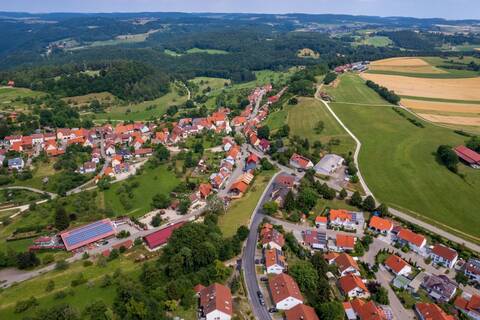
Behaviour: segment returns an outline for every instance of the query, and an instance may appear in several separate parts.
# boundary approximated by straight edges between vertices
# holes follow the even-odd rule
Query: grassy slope
[[[39,97],[45,95],[43,92],[35,91],[28,89],[22,88],[18,88],[0,87],[0,109],[3,110],[8,107],[13,107],[16,111],[23,110],[27,108],[26,104],[20,101],[14,101],[15,99],[20,98],[25,98],[29,97],[32,98]]]
[[[127,214],[133,216],[139,217],[151,210],[150,204],[153,196],[158,193],[168,194],[178,185],[179,181],[175,176],[173,172],[169,170],[166,166],[160,166],[154,169],[146,167],[142,174],[133,178],[133,181],[138,181],[140,185],[133,192],[134,196],[131,200],[133,206],[131,210],[126,211],[120,201],[120,197],[124,196],[124,192],[120,195],[115,192],[125,183],[129,183],[129,180],[113,184],[111,188],[104,192],[104,206],[112,209],[116,215],[123,215]]]
[[[480,172],[459,164],[460,171],[466,175],[465,181],[436,162],[434,153],[440,144],[456,145],[463,143],[464,138],[455,134],[450,130],[426,124],[424,129],[416,127],[387,107],[356,105],[341,103],[331,103],[332,108],[342,120],[362,142],[362,148],[359,159],[360,167],[368,185],[381,201],[419,213],[428,221],[460,230],[476,237],[480,237],[480,217],[472,213],[478,211],[480,192]],[[370,100],[365,98],[375,93],[362,84],[362,80],[354,75],[344,75],[338,89],[332,91],[338,101],[345,101],[377,104],[378,98]]]
[[[274,173],[274,171],[267,171],[261,173],[256,177],[254,182],[247,193],[243,198],[234,201],[225,215],[220,216],[219,221],[219,226],[225,238],[226,237],[234,236],[239,226],[244,225],[248,225],[249,220],[264,190]]]
[[[304,138],[308,138],[312,144],[316,141],[321,141],[322,143],[326,143],[333,138],[338,138],[341,142],[339,146],[332,146],[332,151],[341,154],[346,154],[350,151],[353,151],[355,145],[353,139],[348,135],[331,115],[321,102],[313,98],[300,97],[298,105],[290,107],[287,118],[287,122],[291,129],[290,135],[297,135]],[[323,121],[325,128],[320,134],[315,133],[315,128],[320,121]]]

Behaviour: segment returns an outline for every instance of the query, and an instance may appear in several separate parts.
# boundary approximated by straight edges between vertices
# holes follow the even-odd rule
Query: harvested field
[[[388,88],[388,89],[393,90],[399,95],[439,98],[447,99],[470,100],[480,100],[480,77],[472,78],[449,79],[416,78],[413,81],[411,77],[392,75],[376,74],[362,73],[361,75],[363,79],[373,81]]]
[[[430,64],[426,61],[420,58],[390,58],[387,59],[375,61],[371,63],[369,69],[371,70],[388,71],[422,73],[446,73],[445,71],[435,67]]]
[[[438,123],[451,124],[457,125],[474,126],[480,126],[480,117],[471,117],[453,116],[441,115],[421,113],[418,113],[419,116],[427,120]]]
[[[477,105],[473,104],[451,103],[439,102],[418,100],[406,99],[401,99],[402,105],[403,105],[411,109],[416,110],[428,110],[444,112],[467,113],[480,113],[480,104]]]

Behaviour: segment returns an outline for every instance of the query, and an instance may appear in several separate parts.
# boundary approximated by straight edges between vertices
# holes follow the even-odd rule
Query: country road
[[[445,230],[432,225],[422,220],[416,218],[411,215],[391,207],[389,207],[389,212],[399,218],[417,225],[431,232],[439,235],[451,241],[461,244],[474,251],[480,252],[480,245],[478,245],[446,231]],[[358,173],[357,173],[360,182],[367,195],[371,195],[375,200],[377,204],[379,203],[368,187],[361,172],[361,169],[358,162],[358,157],[362,145],[360,141],[339,118],[331,108],[328,103],[319,97],[319,93],[322,86],[320,84],[314,97],[322,103],[343,128],[356,142],[356,148],[354,154],[354,161],[358,169]]]

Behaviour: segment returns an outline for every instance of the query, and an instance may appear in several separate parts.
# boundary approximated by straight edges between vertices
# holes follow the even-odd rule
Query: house
[[[313,168],[314,165],[313,164],[309,159],[302,156],[298,154],[294,153],[291,157],[289,162],[291,166],[301,170],[307,170]]]
[[[408,229],[403,228],[398,232],[397,236],[397,240],[400,244],[404,245],[408,245],[410,249],[418,253],[423,253],[427,242],[425,237],[419,234],[417,234],[413,232]]]
[[[344,302],[343,306],[348,319],[350,320],[354,320],[358,319],[363,320],[387,320],[386,314],[382,308],[376,305],[374,301],[367,301],[360,299],[356,298],[348,302]]]
[[[116,154],[112,157],[112,167],[114,167],[122,163],[123,159],[122,155]]]
[[[285,319],[288,320],[320,320],[316,313],[315,314],[315,309],[311,307],[304,304],[299,304],[294,307],[290,309],[285,311]]]
[[[231,320],[233,313],[233,301],[230,289],[222,284],[215,283],[207,287],[199,286],[195,286],[199,299],[199,311],[201,319],[210,320]]]
[[[306,245],[308,245],[313,249],[322,250],[326,250],[328,242],[326,233],[325,232],[321,232],[309,230],[305,230],[302,234],[303,240]]]
[[[329,223],[330,227],[342,227],[350,230],[355,229],[356,225],[355,221],[354,221],[352,213],[346,210],[342,209],[337,210],[332,208],[329,212]]]
[[[153,152],[152,148],[138,148],[140,149],[136,149],[134,153],[136,158],[140,157],[152,156]]]
[[[57,131],[57,139],[60,140],[67,140],[71,138],[71,129],[65,128],[58,128]]]
[[[234,161],[238,159],[241,154],[240,149],[241,148],[237,145],[236,145],[232,147],[231,147],[229,151],[227,153],[227,157],[228,157],[234,160]]]
[[[229,191],[237,195],[242,195],[246,192],[248,188],[248,184],[243,181],[236,181],[236,182],[232,184]]]
[[[291,175],[287,175],[283,174],[281,175],[280,175],[275,179],[274,184],[277,185],[288,188],[293,188],[295,184],[295,177]]]
[[[275,186],[272,190],[271,195],[271,200],[277,203],[280,208],[283,208],[287,196],[290,190],[287,188]]]
[[[392,254],[384,261],[384,264],[387,269],[396,275],[401,275],[405,276],[409,275],[412,271],[412,270],[411,266],[400,257],[396,255]]]
[[[267,223],[263,227],[260,232],[260,237],[262,245],[265,248],[269,247],[270,248],[281,250],[285,243],[284,235],[277,230],[273,228],[273,226]]]
[[[262,152],[268,152],[270,148],[270,143],[269,141],[265,139],[261,139],[259,144],[258,147]]]
[[[20,157],[16,157],[18,158],[9,159],[8,162],[8,168],[11,170],[17,170],[19,171],[23,169],[25,165],[25,164],[24,160]]]
[[[455,316],[448,315],[437,305],[433,303],[417,303],[414,308],[415,312],[420,320],[455,320]]]
[[[275,249],[266,249],[264,252],[265,265],[267,273],[268,274],[278,274],[283,273],[286,267],[285,258],[281,250]]]
[[[298,305],[303,303],[304,300],[297,283],[295,281],[289,274],[282,273],[269,278],[268,282],[269,288],[273,302],[275,306],[278,310],[289,310]]]
[[[205,199],[211,194],[212,190],[212,185],[209,183],[202,183],[199,185],[199,189],[200,197],[203,199]]]
[[[456,263],[458,259],[458,254],[455,250],[440,244],[434,245],[430,253],[430,256],[433,262],[438,265],[442,265],[448,268],[453,268]]]
[[[349,274],[353,274],[357,276],[360,276],[360,269],[357,263],[349,254],[345,253],[341,253],[334,258],[331,263],[332,264],[336,266],[337,266],[339,272],[342,277],[345,276]]]
[[[43,143],[44,141],[44,135],[41,133],[37,133],[39,134],[32,134],[31,137],[33,146],[34,145],[38,145]]]
[[[315,165],[314,169],[317,174],[324,175],[328,176],[333,174],[342,166],[344,162],[343,158],[335,154],[327,154]]]
[[[245,124],[247,120],[247,118],[243,116],[237,116],[232,119],[232,126],[236,127],[241,126]]]
[[[105,151],[106,155],[111,156],[115,154],[115,145],[112,143],[107,143],[107,145],[105,147]]]
[[[476,320],[480,320],[480,295],[470,294],[464,292],[462,296],[458,296],[454,303],[455,307],[461,312],[465,315],[472,319]]]
[[[372,216],[369,223],[369,229],[375,232],[383,234],[387,234],[393,230],[393,224],[390,220],[386,219],[376,216]]]
[[[317,216],[315,219],[315,224],[317,228],[322,228],[322,227],[326,228],[328,222],[328,218],[325,216]]]
[[[96,164],[93,162],[85,162],[80,170],[80,172],[84,174],[93,173],[96,171]]]
[[[480,154],[475,151],[468,148],[469,147],[461,146],[457,146],[457,147],[453,149],[453,150],[461,160],[462,160],[469,165],[473,167],[480,166]]]
[[[354,236],[341,234],[336,234],[335,249],[340,252],[345,251],[353,251],[355,245],[356,239]]]
[[[455,294],[457,289],[456,283],[451,280],[445,275],[441,274],[442,275],[432,275],[434,274],[425,276],[425,277],[421,286],[428,292],[430,297],[437,301],[441,303],[445,303],[451,300]]]
[[[370,294],[364,282],[360,277],[353,274],[349,274],[344,276],[339,279],[339,286],[342,292],[351,299],[356,298],[369,298]]]
[[[480,283],[480,260],[471,258],[467,262],[465,266],[464,272],[465,274],[469,279],[478,283]]]

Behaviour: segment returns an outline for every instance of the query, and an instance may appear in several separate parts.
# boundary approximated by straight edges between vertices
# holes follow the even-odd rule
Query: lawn
[[[23,98],[33,98],[40,97],[45,95],[45,93],[24,88],[18,88],[0,87],[0,110],[10,110],[23,111],[27,109],[28,105],[20,100]]]
[[[465,175],[464,179],[452,173],[436,161],[434,153],[440,144],[455,145],[464,143],[465,138],[448,129],[435,126],[422,122],[426,128],[416,127],[393,111],[391,107],[355,105],[354,102],[369,103],[363,98],[357,100],[358,92],[369,90],[357,76],[347,75],[342,78],[339,88],[332,91],[334,95],[337,90],[342,98],[350,96],[349,103],[331,103],[332,108],[349,129],[363,142],[359,158],[359,164],[366,182],[372,191],[381,201],[404,210],[417,217],[474,241],[480,241],[480,216],[473,213],[478,211],[478,200],[480,196],[480,171],[459,164],[460,173]],[[344,78],[358,78],[352,81],[344,81]],[[372,99],[370,103],[377,103],[378,99]],[[346,95],[349,90],[352,95]]]
[[[175,84],[171,86],[171,91],[158,99],[151,101],[146,101],[135,104],[121,105],[112,107],[104,113],[95,114],[95,119],[100,120],[118,120],[122,121],[131,120],[135,121],[148,120],[161,117],[165,113],[169,106],[176,105],[180,105],[186,102],[187,98],[187,95],[182,96]]]
[[[133,262],[133,258],[128,258],[123,256],[118,259],[108,262],[107,267],[102,267],[95,265],[84,267],[81,261],[71,264],[67,270],[63,271],[52,271],[4,290],[0,294],[0,319],[22,319],[26,316],[30,316],[35,314],[35,308],[20,314],[14,313],[14,308],[17,301],[27,299],[31,296],[34,296],[40,304],[39,308],[46,308],[63,303],[67,303],[81,311],[84,307],[92,302],[96,299],[102,299],[109,307],[113,303],[116,287],[115,285],[111,285],[104,288],[100,287],[100,282],[102,277],[107,274],[112,275],[117,269],[134,277],[138,275],[140,271],[139,265]],[[70,286],[71,281],[81,272],[86,279],[92,282],[89,286],[88,282],[75,287]],[[63,290],[73,292],[62,299],[54,299],[56,293]],[[50,280],[54,281],[54,290],[46,293],[45,288]]]
[[[360,104],[379,105],[388,105],[389,103],[384,100],[375,92],[364,85],[364,81],[359,77],[351,73],[347,73],[339,77],[339,85],[335,88],[328,86],[324,86],[324,90],[333,96],[335,102],[343,102]]]
[[[230,237],[235,234],[239,226],[249,224],[250,218],[260,198],[269,182],[275,172],[273,171],[265,171],[256,176],[255,180],[244,197],[238,200],[234,200],[226,213],[219,218],[219,225],[224,237]]]
[[[348,154],[349,151],[353,151],[355,147],[355,143],[351,137],[347,134],[321,102],[313,98],[301,97],[300,96],[298,105],[288,107],[288,115],[286,120],[291,129],[290,136],[298,135],[303,138],[308,138],[312,145],[315,141],[321,141],[324,145],[332,139],[340,139],[340,145],[333,145],[331,148],[333,153],[344,154]],[[322,132],[316,132],[316,127],[321,120],[325,126]]]
[[[127,215],[139,217],[152,210],[150,205],[153,196],[160,193],[163,194],[168,194],[180,183],[179,179],[175,176],[174,172],[164,165],[154,168],[150,168],[148,163],[146,164],[142,173],[142,174],[118,183],[112,184],[111,188],[105,191],[103,197],[103,202],[100,207],[111,208],[116,215]],[[118,191],[123,185],[132,183],[130,182],[138,182],[139,186],[133,189],[133,197],[130,201],[131,207],[130,209],[125,209],[120,200],[121,197],[126,197],[125,193],[118,193]]]

